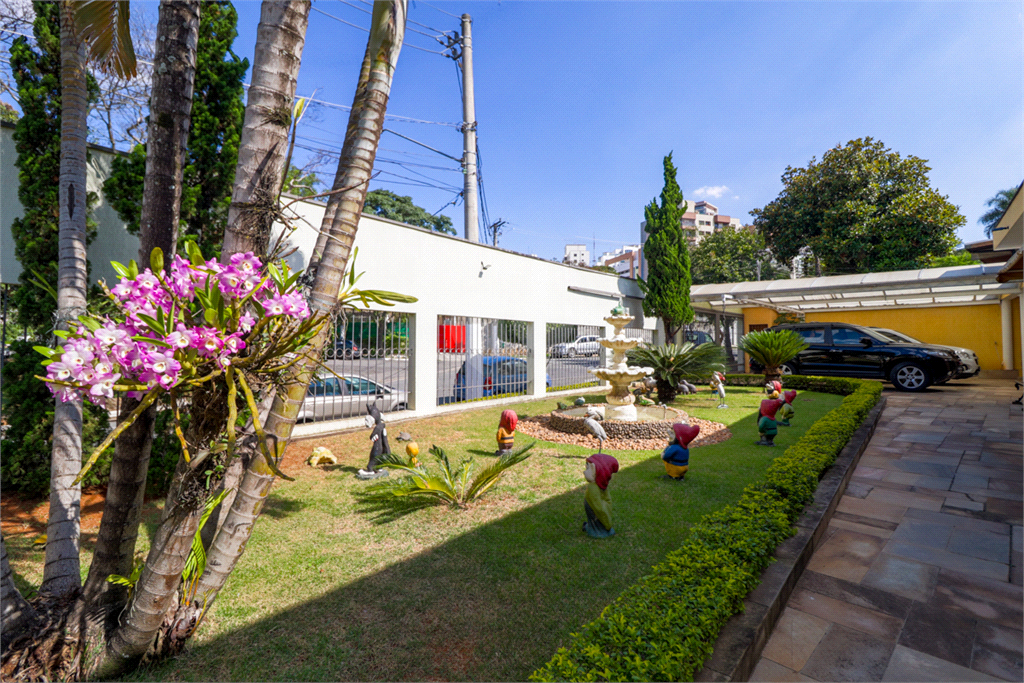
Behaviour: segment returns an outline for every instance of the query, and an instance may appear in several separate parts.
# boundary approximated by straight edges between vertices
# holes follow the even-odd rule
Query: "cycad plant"
[[[437,474],[431,473],[422,462],[414,466],[397,454],[388,454],[382,457],[380,466],[410,475],[399,480],[382,482],[369,486],[364,493],[369,498],[384,501],[390,498],[412,496],[427,496],[443,502],[453,508],[465,508],[470,503],[480,498],[496,484],[504,471],[528,458],[535,442],[503,456],[469,480],[474,465],[471,459],[464,460],[457,468],[453,469],[447,455],[443,449],[435,445],[429,449],[440,467]]]
[[[639,347],[630,351],[627,356],[629,364],[653,368],[659,401],[666,404],[670,403],[678,393],[678,384],[682,379],[701,381],[705,380],[715,371],[724,371],[725,353],[721,347],[711,342],[698,345],[686,341],[681,345],[669,344],[647,348]]]
[[[780,367],[797,356],[803,350],[809,346],[800,335],[791,330],[764,330],[750,332],[740,340],[739,347],[764,367],[765,383],[779,380],[781,376]]]

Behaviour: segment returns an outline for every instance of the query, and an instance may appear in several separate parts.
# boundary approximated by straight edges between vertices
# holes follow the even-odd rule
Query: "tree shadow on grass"
[[[440,533],[460,515],[482,514],[480,510],[428,510],[398,526],[362,528],[354,545],[333,548],[323,557],[342,558],[312,578],[290,569],[273,590],[304,595],[315,596],[281,609],[252,606],[262,589],[235,576],[214,608],[213,620],[244,624],[197,643],[178,659],[134,674],[133,680],[525,680],[577,631],[686,539],[689,527],[705,515],[737,500],[746,485],[763,480],[766,467],[803,433],[803,429],[780,431],[778,449],[756,448],[756,414],[739,419],[731,427],[740,437],[722,444],[692,449],[690,470],[684,482],[663,480],[664,469],[657,454],[622,467],[609,486],[616,537],[592,540],[580,530],[584,521],[582,476],[579,487],[454,535]],[[286,548],[261,548],[258,565],[296,566]],[[516,494],[503,496],[501,483],[481,504],[501,507]],[[299,594],[300,585],[334,576],[338,584]],[[375,514],[362,508],[338,516]],[[230,595],[235,584],[245,595]],[[360,569],[349,569],[350,563],[360,561]]]
[[[474,449],[467,449],[466,452],[472,454],[484,456],[496,457],[496,450]]]
[[[276,519],[280,519],[301,511],[307,506],[303,501],[275,496],[268,496],[264,505],[262,513]]]

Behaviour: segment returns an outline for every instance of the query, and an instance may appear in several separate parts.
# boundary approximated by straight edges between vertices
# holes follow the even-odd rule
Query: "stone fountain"
[[[626,362],[626,352],[640,344],[639,340],[627,339],[622,331],[634,318],[620,305],[613,309],[610,316],[603,318],[606,322],[614,327],[614,335],[609,339],[601,339],[599,344],[614,351],[609,367],[588,369],[588,371],[600,379],[608,381],[612,388],[607,394],[607,405],[604,410],[604,419],[631,422],[636,422],[638,418],[634,395],[629,390],[629,384],[653,374],[654,370],[650,367],[628,366]]]

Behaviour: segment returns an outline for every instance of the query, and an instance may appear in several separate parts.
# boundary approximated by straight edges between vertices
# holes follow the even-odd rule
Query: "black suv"
[[[775,326],[771,330],[792,330],[801,335],[809,346],[791,361],[782,366],[782,374],[789,374],[870,378],[890,381],[898,390],[919,392],[931,384],[944,381],[954,376],[959,370],[959,361],[955,353],[944,347],[925,344],[897,343],[869,328],[845,323],[822,323],[810,322]],[[751,372],[762,372],[764,368],[751,359]]]

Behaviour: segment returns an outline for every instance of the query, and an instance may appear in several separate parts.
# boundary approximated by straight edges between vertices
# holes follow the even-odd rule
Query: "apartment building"
[[[565,254],[562,262],[566,264],[581,266],[590,266],[590,253],[586,246],[582,244],[569,244],[565,246]]]
[[[704,200],[696,201],[684,200],[683,208],[684,212],[681,221],[683,230],[691,247],[696,245],[705,237],[728,226],[738,230],[744,227],[742,221],[738,218],[719,214],[718,207]],[[639,276],[647,278],[647,266],[646,261],[641,254],[639,258]],[[641,243],[645,243],[648,236],[645,230],[646,220],[640,226]]]
[[[597,265],[608,266],[614,268],[618,275],[635,279],[639,273],[640,267],[640,260],[642,257],[642,250],[640,245],[624,245],[624,246],[603,254],[597,259]]]

